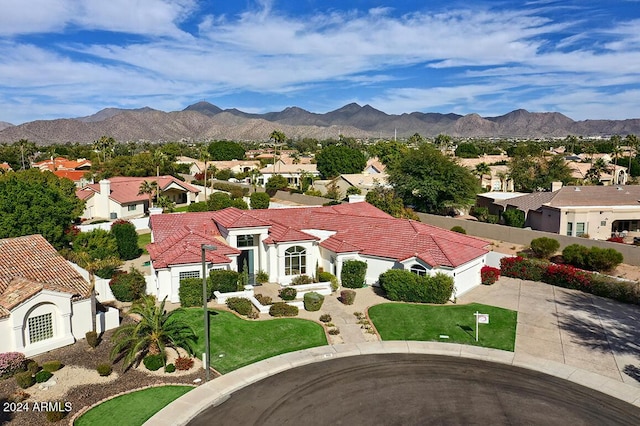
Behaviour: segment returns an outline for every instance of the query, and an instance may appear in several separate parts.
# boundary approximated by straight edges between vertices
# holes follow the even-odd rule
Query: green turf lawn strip
[[[326,335],[322,326],[312,321],[295,318],[277,319],[261,321],[244,320],[229,312],[210,310],[210,335],[211,365],[220,373],[224,374],[244,366],[281,354],[314,347],[327,345]],[[203,310],[196,308],[189,308],[177,314],[191,325],[199,337],[196,349],[197,356],[201,357],[205,350],[203,337],[204,333]]]
[[[80,426],[85,426],[89,425],[93,426],[100,425],[137,426],[141,425],[168,404],[188,392],[194,388],[190,386],[163,386],[145,389],[116,397],[105,402],[91,409],[75,420],[74,424]]]
[[[510,351],[514,351],[517,319],[517,311],[479,304],[435,306],[429,305],[398,303],[386,303],[373,306],[368,310],[369,316],[383,340],[399,340],[434,341],[481,346]],[[475,311],[490,315],[490,324],[479,324],[479,342],[475,341]],[[447,334],[448,339],[439,337]]]
[[[150,243],[151,243],[151,233],[146,233],[144,234],[138,234],[138,247],[142,250],[143,254],[149,254],[146,250],[146,245]]]

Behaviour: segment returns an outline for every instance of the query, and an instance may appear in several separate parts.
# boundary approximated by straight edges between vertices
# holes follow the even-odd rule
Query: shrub
[[[35,374],[35,381],[38,383],[43,383],[50,379],[53,375],[50,371],[42,370]]]
[[[562,255],[565,262],[579,268],[588,269],[598,271],[607,271],[613,269],[623,261],[623,255],[615,249],[609,248],[604,249],[597,247],[588,248],[578,244],[573,244],[568,246],[563,250]]]
[[[322,314],[319,318],[320,321],[324,323],[328,323],[331,322],[332,318],[330,314],[326,313],[327,314]]]
[[[170,363],[171,364],[166,365],[164,371],[167,373],[174,373],[176,370],[176,366],[174,364]]]
[[[248,315],[253,311],[253,306],[250,300],[246,298],[238,297],[234,297],[227,299],[226,304],[228,308],[242,315]]]
[[[261,284],[266,283],[269,281],[269,277],[268,273],[262,270],[259,270],[255,277],[256,283]]]
[[[549,284],[570,289],[576,289],[589,292],[591,291],[592,274],[581,270],[569,265],[563,265],[549,264],[542,277],[542,281]]]
[[[56,360],[51,360],[53,361],[48,361],[43,363],[42,366],[43,370],[50,372],[54,372],[58,370],[62,367],[62,363],[60,361]]]
[[[343,304],[347,305],[351,305],[355,302],[356,293],[354,290],[345,289],[340,292],[340,300]]]
[[[85,335],[86,340],[88,345],[92,348],[96,348],[99,342],[98,341],[98,336],[97,332],[93,331],[88,331]]]
[[[324,300],[324,296],[316,292],[309,292],[304,294],[303,301],[305,310],[313,312],[320,310]]]
[[[640,284],[636,282],[620,281],[614,278],[596,274],[591,274],[591,293],[598,296],[610,298],[621,302],[635,304],[640,304]]]
[[[343,264],[341,271],[341,280],[343,287],[348,288],[360,288],[365,285],[365,281],[367,265],[364,261],[350,260],[346,260]]]
[[[560,245],[558,241],[552,238],[544,237],[533,239],[530,243],[530,248],[536,257],[541,258],[548,258],[552,255],[559,249]]]
[[[164,357],[160,354],[153,354],[151,355],[147,355],[143,360],[143,362],[146,368],[151,371],[155,371],[159,369],[164,366]]]
[[[506,209],[502,214],[503,220],[504,218],[505,225],[520,228],[524,228],[525,224],[525,215],[522,210],[514,209]]]
[[[112,372],[112,365],[108,363],[102,363],[97,365],[96,369],[99,375],[105,377],[105,376],[109,376]]]
[[[336,335],[340,334],[340,330],[337,328],[332,328],[328,330],[328,333],[331,335]]]
[[[454,285],[453,278],[447,275],[440,273],[433,276],[420,276],[407,270],[392,269],[380,275],[379,280],[381,286],[390,300],[410,302],[433,303],[437,303],[442,304],[447,302],[452,296]]]
[[[284,189],[288,187],[288,180],[284,177],[278,174],[270,176],[270,179],[266,182],[265,187],[266,193],[271,196],[275,195],[278,190]]]
[[[266,296],[261,294],[255,294],[254,296],[259,303],[263,305],[269,305],[273,303],[272,299],[270,296]]]
[[[201,278],[185,278],[180,281],[180,286],[178,290],[180,303],[182,307],[203,306],[203,299],[202,289],[203,283]],[[207,298],[210,299],[212,294],[211,287],[212,283],[209,279],[207,282]]]
[[[295,299],[297,295],[297,291],[295,288],[291,287],[285,287],[279,291],[279,294],[280,298],[286,301],[290,301]]]
[[[185,371],[190,369],[193,367],[194,361],[192,358],[188,357],[178,357],[175,361],[175,366],[177,370]]]
[[[463,234],[467,234],[466,230],[463,227],[459,226],[455,226],[451,228],[451,231]]]
[[[30,360],[27,363],[27,367],[26,371],[30,372],[33,376],[34,375],[39,371],[40,371],[40,367],[38,363],[36,361]]]
[[[146,281],[141,272],[133,268],[128,272],[123,272],[116,275],[112,278],[109,284],[112,292],[117,300],[123,302],[130,302],[138,299],[146,294]]]
[[[112,224],[111,231],[116,240],[117,248],[120,259],[125,260],[129,260],[134,259],[140,256],[141,251],[138,245],[138,235],[135,226],[130,221],[119,219]]]
[[[0,354],[0,379],[8,378],[12,376],[16,373],[22,371],[26,368],[26,358],[24,354],[19,352],[8,352]]]
[[[484,285],[491,285],[496,282],[500,275],[500,269],[492,267],[486,265],[481,268],[481,283]]]
[[[331,288],[334,292],[338,289],[339,285],[337,277],[329,272],[321,271],[317,274],[317,278],[319,282],[330,282],[331,284]]]
[[[622,237],[611,237],[606,240],[607,241],[609,242],[624,243],[624,238]]]
[[[46,418],[49,422],[53,423],[61,421],[65,417],[67,413],[64,411],[54,410],[56,411],[47,411],[46,414]]]
[[[215,181],[212,183],[212,187],[221,191],[232,192],[238,191],[238,189],[242,192],[242,196],[248,195],[249,189],[248,187],[244,186],[237,185],[229,182]]]
[[[250,203],[251,209],[266,209],[269,207],[270,199],[269,195],[264,192],[254,192],[250,197]]]
[[[187,206],[187,211],[190,212],[203,212],[208,211],[208,207],[207,202],[194,202],[196,203],[192,203]]]
[[[8,398],[8,402],[15,402],[15,403],[24,401],[30,397],[31,395],[24,391],[20,389],[11,394]]]
[[[501,270],[501,275],[508,277],[534,281],[541,281],[544,272],[549,262],[536,259],[526,259],[519,256],[515,257],[505,257],[500,260]]]
[[[297,285],[310,284],[314,282],[312,278],[307,275],[300,275],[295,277],[294,277],[291,282],[292,285]]]
[[[210,272],[208,280],[212,281],[211,282],[211,291],[219,291],[223,293],[245,290],[239,286],[240,279],[240,275],[238,272],[229,270],[214,270]]]
[[[35,384],[35,379],[31,372],[25,371],[27,372],[20,372],[15,374],[14,376],[17,384],[20,388],[25,389],[29,388]]]
[[[298,315],[299,310],[298,307],[290,305],[284,302],[277,302],[272,304],[269,310],[269,315],[276,317],[292,317]]]

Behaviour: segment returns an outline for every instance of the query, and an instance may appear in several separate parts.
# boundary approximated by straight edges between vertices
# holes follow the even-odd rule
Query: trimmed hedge
[[[481,283],[484,285],[491,285],[495,283],[500,276],[500,269],[486,265],[481,268]]]
[[[280,298],[286,301],[290,301],[295,299],[297,295],[297,290],[293,287],[286,287],[279,290],[279,294]]]
[[[506,277],[511,277],[534,281],[542,281],[542,277],[550,262],[536,259],[530,259],[519,257],[505,257],[500,260],[501,270],[501,274]]]
[[[582,270],[569,265],[558,265],[547,262],[539,280],[552,285],[578,290],[625,303],[640,304],[640,284],[636,282],[621,281],[614,278]],[[501,259],[502,274],[513,278],[528,279],[532,275],[528,269],[532,264],[531,260],[518,257]],[[536,270],[534,275],[538,273],[540,262],[532,266]]]
[[[112,223],[111,234],[115,237],[119,256],[123,260],[129,260],[134,259],[140,256],[142,252],[138,245],[138,235],[134,224],[126,220],[120,219]]]
[[[51,360],[53,361],[48,361],[43,363],[42,365],[42,369],[49,372],[54,372],[58,370],[62,367],[62,363],[60,361],[56,360]]]
[[[316,292],[309,292],[304,294],[303,300],[304,304],[305,311],[310,311],[312,312],[320,310],[324,300],[324,296]]]
[[[614,268],[623,261],[623,255],[615,249],[609,248],[604,249],[595,246],[590,248],[577,244],[573,244],[564,248],[562,255],[565,262],[579,268],[597,271],[608,271]]]
[[[155,355],[147,355],[143,360],[143,362],[146,368],[151,371],[155,371],[159,369],[164,366],[165,362],[164,358],[162,354],[159,354]]]
[[[315,281],[310,276],[306,275],[300,275],[295,277],[294,277],[291,282],[292,285],[298,285],[311,284]]]
[[[228,308],[242,315],[249,315],[253,310],[253,306],[250,300],[246,298],[238,297],[234,297],[227,299],[226,304]]]
[[[360,288],[365,286],[365,282],[367,265],[366,262],[355,260],[348,260],[343,263],[341,271],[341,280],[343,287],[348,288]]]
[[[337,277],[329,272],[323,271],[322,271],[317,274],[317,278],[319,282],[330,282],[331,284],[331,288],[334,292],[338,289],[339,285]]]
[[[379,282],[381,286],[390,300],[397,301],[429,303],[443,304],[450,300],[454,289],[454,282],[453,278],[442,273],[438,273],[433,276],[420,276],[408,270],[392,269],[384,273],[379,276]]]
[[[102,363],[97,365],[96,369],[99,375],[103,377],[109,376],[112,373],[113,369],[112,370],[112,365],[108,363]]]
[[[254,192],[250,197],[250,203],[251,209],[268,209],[270,201],[270,198],[268,194],[264,192]]]
[[[340,291],[340,300],[343,304],[347,305],[351,305],[355,302],[356,292],[353,290],[347,289]]]
[[[536,257],[541,258],[548,258],[552,255],[559,249],[560,245],[558,241],[552,238],[544,237],[533,239],[530,243],[530,248]]]
[[[99,342],[97,332],[93,331],[89,331],[85,333],[85,337],[88,345],[92,348],[96,348]]]
[[[43,383],[49,380],[54,375],[50,372],[45,370],[41,370],[35,374],[35,379],[36,383]]]
[[[219,291],[222,293],[240,291],[244,290],[240,283],[240,275],[238,272],[229,270],[212,270],[209,275],[208,281],[211,280],[211,295],[215,291]]]
[[[31,372],[27,371],[28,372],[20,372],[15,374],[14,376],[17,384],[20,388],[25,389],[26,389],[34,385],[36,381],[34,377]]]
[[[203,306],[203,299],[202,291],[203,282],[201,278],[185,278],[180,281],[179,294],[180,303],[182,307],[186,307]],[[210,280],[207,280],[207,301],[211,298],[212,293]]]
[[[269,315],[276,317],[292,317],[298,315],[299,310],[298,307],[290,305],[284,302],[277,302],[272,304],[269,310]]]

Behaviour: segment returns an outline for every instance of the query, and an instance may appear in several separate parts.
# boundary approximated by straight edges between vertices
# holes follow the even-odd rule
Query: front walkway
[[[640,388],[640,330],[637,326],[640,320],[640,307],[621,303],[573,290],[556,287],[542,283],[502,277],[495,285],[476,287],[459,298],[458,303],[476,302],[510,309],[518,311],[517,329],[515,351],[516,357],[534,357],[558,362],[621,381]]]

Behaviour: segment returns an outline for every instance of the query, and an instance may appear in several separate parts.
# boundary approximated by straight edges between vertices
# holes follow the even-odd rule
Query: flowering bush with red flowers
[[[570,289],[576,289],[584,291],[591,292],[592,274],[569,265],[564,265],[550,264],[547,268],[543,275],[542,281],[549,284]]]
[[[541,281],[545,270],[550,263],[546,261],[535,259],[529,259],[518,256],[516,257],[505,257],[500,260],[501,268],[501,274],[506,277],[510,277],[534,281]]]
[[[481,281],[483,285],[491,285],[496,282],[500,275],[500,269],[485,265],[481,269]]]
[[[606,240],[609,242],[624,243],[624,238],[622,237],[611,237]]]

